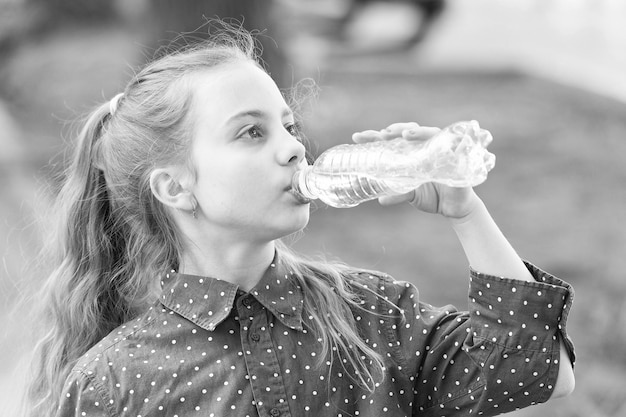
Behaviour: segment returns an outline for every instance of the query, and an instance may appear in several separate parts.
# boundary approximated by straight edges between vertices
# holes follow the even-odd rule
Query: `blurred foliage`
[[[287,63],[283,50],[278,47],[277,34],[271,29],[277,26],[272,22],[273,12],[273,1],[239,0],[187,0],[183,1],[169,0],[122,0],[118,1],[104,0],[25,0],[21,2],[0,4],[0,57],[28,40],[38,40],[47,33],[70,26],[99,26],[117,22],[126,22],[142,32],[144,54],[149,61],[156,50],[165,45],[169,50],[207,39],[210,35],[206,24],[208,19],[219,18],[229,21],[257,34],[266,67],[281,87],[287,87],[290,80],[284,71]]]
[[[284,72],[287,61],[275,38],[277,34],[272,32],[272,28],[277,26],[272,21],[273,1],[243,0],[234,1],[230,0],[186,0],[182,2],[175,0],[150,0],[150,8],[149,39],[153,40],[153,44],[147,46],[156,48],[166,41],[173,47],[184,45],[207,38],[211,35],[206,29],[205,24],[207,19],[220,18],[241,26],[250,31],[263,34],[258,37],[262,50],[262,57],[269,71],[279,86],[286,87],[289,81]],[[180,34],[187,35],[181,38]]]
[[[86,22],[86,20],[102,22],[111,19],[116,15],[115,6],[115,2],[107,0],[26,0],[27,7],[34,7],[43,10],[47,18],[53,22],[76,21]]]

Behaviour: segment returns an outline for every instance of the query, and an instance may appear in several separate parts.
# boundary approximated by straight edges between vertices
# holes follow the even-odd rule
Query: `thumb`
[[[383,206],[389,206],[403,203],[407,202],[411,202],[415,197],[415,191],[410,192],[405,194],[383,196],[378,199],[380,204]]]

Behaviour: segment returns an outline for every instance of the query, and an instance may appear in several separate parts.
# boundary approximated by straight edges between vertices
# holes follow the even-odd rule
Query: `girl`
[[[47,320],[40,344],[31,391],[33,415],[80,416],[392,416],[495,415],[567,394],[573,389],[573,347],[564,330],[573,295],[570,285],[521,260],[497,228],[474,190],[428,184],[409,194],[381,199],[382,204],[409,202],[419,209],[445,216],[457,234],[470,262],[469,312],[433,307],[419,300],[417,289],[385,274],[305,259],[289,251],[280,239],[302,229],[309,220],[309,204],[290,191],[291,175],[307,163],[293,112],[270,77],[255,60],[253,38],[230,27],[206,44],[162,57],[137,74],[122,93],[93,111],[80,135],[75,158],[59,197],[58,264],[43,290]],[[355,134],[355,141],[383,140],[402,134],[417,141],[432,136],[438,129],[399,123],[382,132],[368,131]]]

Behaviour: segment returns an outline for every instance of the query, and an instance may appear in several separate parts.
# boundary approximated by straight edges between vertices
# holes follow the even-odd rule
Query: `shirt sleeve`
[[[503,278],[470,271],[469,312],[460,312],[451,306],[436,308],[420,301],[417,289],[408,283],[396,301],[404,313],[404,319],[393,326],[399,339],[396,344],[401,347],[402,363],[414,371],[414,414],[419,416],[480,415],[496,415],[547,401],[552,394],[558,375],[560,355],[560,340],[564,341],[573,364],[575,358],[573,345],[566,333],[566,321],[573,298],[573,290],[570,285],[526,262],[536,281],[530,282]]]
[[[116,415],[108,408],[111,404],[111,400],[106,399],[105,394],[99,386],[92,383],[91,379],[83,373],[79,371],[73,371],[66,383],[60,402],[56,417],[112,417]]]

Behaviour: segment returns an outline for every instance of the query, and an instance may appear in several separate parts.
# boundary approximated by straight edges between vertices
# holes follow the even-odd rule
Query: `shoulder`
[[[346,280],[353,290],[355,292],[367,298],[371,297],[380,298],[391,302],[395,304],[406,296],[413,298],[417,298],[418,290],[412,283],[405,281],[397,280],[389,274],[383,272],[372,270],[365,270],[361,269],[352,272],[346,276]]]
[[[137,341],[142,335],[154,333],[154,325],[159,316],[163,314],[163,310],[160,305],[156,304],[138,317],[121,325],[115,329],[93,346],[79,359],[74,367],[74,371],[90,376],[95,373],[99,373],[99,368],[108,367],[112,360],[128,357],[130,351],[137,346]]]
[[[417,312],[420,307],[420,302],[419,293],[417,287],[410,282],[398,280],[386,273],[372,270],[356,270],[346,276],[346,280],[352,291],[361,301],[362,308],[368,311],[382,314],[387,317],[403,317],[407,313],[413,315],[413,312]]]
[[[431,322],[437,322],[449,316],[458,317],[459,311],[454,305],[434,306],[420,298],[419,289],[411,282],[396,279],[392,276],[383,272],[367,270],[356,270],[345,278],[354,292],[360,297],[364,308],[382,313],[390,320],[398,318],[417,321],[424,320]]]
[[[78,360],[66,378],[57,415],[79,415],[79,409],[83,415],[106,416],[116,416],[112,381],[120,382],[118,372],[131,364],[134,360],[133,355],[137,345],[137,335],[148,331],[155,319],[155,307],[153,307],[137,318],[119,326],[93,346]]]

